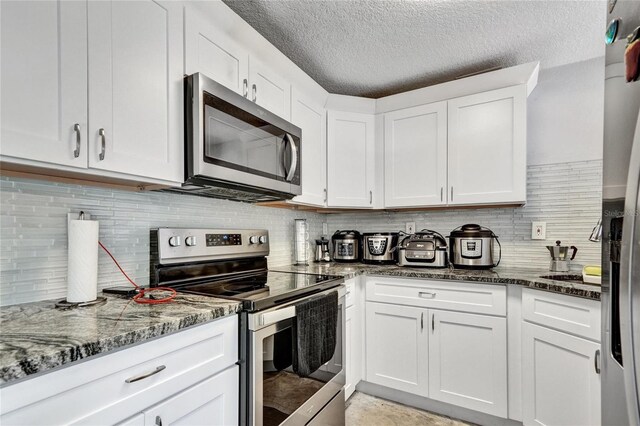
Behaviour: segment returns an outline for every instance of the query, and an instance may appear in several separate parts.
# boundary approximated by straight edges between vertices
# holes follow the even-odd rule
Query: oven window
[[[210,163],[284,182],[292,153],[290,144],[286,141],[286,132],[239,108],[217,97],[204,93],[204,161]],[[299,141],[297,137],[291,136],[299,148]]]
[[[263,426],[270,426],[279,425],[306,402],[318,395],[319,391],[333,378],[342,371],[342,327],[340,326],[342,313],[338,311],[337,339],[336,348],[332,359],[307,377],[301,377],[292,370],[292,362],[294,339],[292,327],[288,327],[264,338],[262,342],[263,353],[262,400]]]

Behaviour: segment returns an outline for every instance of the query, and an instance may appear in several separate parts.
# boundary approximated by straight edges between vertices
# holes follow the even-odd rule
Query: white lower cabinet
[[[600,376],[599,371],[600,343],[571,334],[563,327],[556,330],[533,322],[548,322],[547,318],[559,324],[565,323],[573,331],[580,322],[588,324],[600,316],[599,304],[595,301],[548,293],[531,291],[523,291],[523,302],[528,295],[536,295],[537,304],[543,308],[544,299],[548,299],[548,305],[554,304],[554,316],[540,315],[541,309],[529,313],[523,309],[525,320],[522,324],[522,412],[524,425],[543,425],[547,426],[562,425],[597,425],[601,424],[600,407]],[[579,312],[584,321],[577,321],[575,314],[580,306]],[[561,306],[569,306],[573,309],[560,310]]]
[[[366,303],[366,381],[422,396],[428,396],[428,336],[425,325],[427,310],[418,308],[371,302]]]
[[[238,318],[233,316],[183,330],[174,334],[63,368],[0,389],[1,410],[0,425],[99,424],[146,425],[177,424],[220,425],[238,424],[239,375],[236,363],[238,359]]]
[[[430,332],[428,357],[429,369],[429,398],[501,417],[507,417],[507,329],[506,318],[456,312],[429,310],[429,325]]]
[[[362,380],[363,350],[362,316],[363,310],[363,305],[360,301],[361,295],[359,278],[352,278],[345,282],[347,290],[346,299],[345,330],[345,356],[346,360],[345,365],[345,399],[348,399],[353,393],[357,384]]]

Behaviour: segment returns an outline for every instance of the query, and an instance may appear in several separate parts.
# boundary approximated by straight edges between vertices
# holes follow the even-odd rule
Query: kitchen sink
[[[549,279],[558,281],[562,281],[581,284],[588,284],[583,281],[582,275],[576,274],[549,274],[540,276],[540,278]]]

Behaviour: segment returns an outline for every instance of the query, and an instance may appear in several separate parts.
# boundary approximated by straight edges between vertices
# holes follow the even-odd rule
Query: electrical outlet
[[[411,234],[415,233],[415,222],[406,222],[405,225],[405,232],[409,234]]]
[[[534,240],[545,240],[546,238],[546,222],[532,222],[532,232],[531,239]]]
[[[323,235],[327,235],[328,233],[328,226],[326,222],[323,222],[322,225],[322,233]]]

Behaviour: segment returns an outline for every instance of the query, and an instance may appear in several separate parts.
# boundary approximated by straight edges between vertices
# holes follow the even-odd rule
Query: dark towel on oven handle
[[[338,292],[334,291],[325,295],[311,298],[295,305],[296,313],[296,320],[293,325],[294,348],[293,359],[293,371],[301,377],[307,377],[332,358],[335,352],[337,337],[336,333],[338,312]]]

